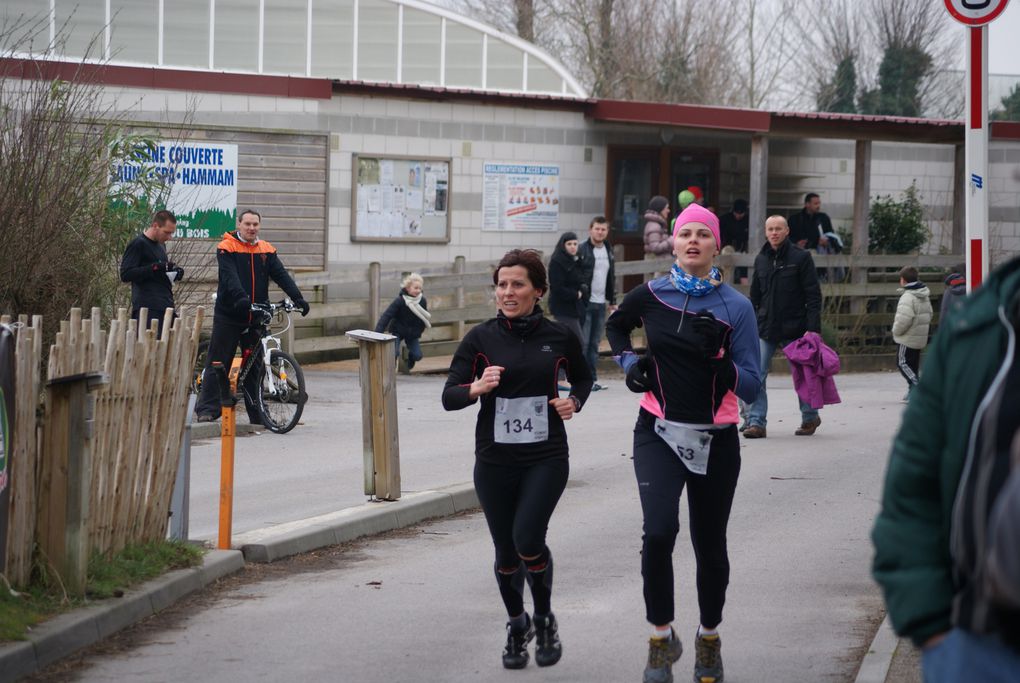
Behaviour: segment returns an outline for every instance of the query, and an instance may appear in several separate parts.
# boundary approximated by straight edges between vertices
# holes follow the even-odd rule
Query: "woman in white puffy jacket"
[[[897,367],[908,383],[908,391],[904,401],[908,399],[911,392],[918,382],[918,377],[921,351],[927,344],[933,311],[930,301],[930,290],[926,285],[918,280],[918,272],[916,268],[908,266],[900,270],[900,296],[892,328],[894,342],[898,344],[897,357]]]

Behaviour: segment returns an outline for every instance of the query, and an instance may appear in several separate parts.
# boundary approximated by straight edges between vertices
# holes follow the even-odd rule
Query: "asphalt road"
[[[555,610],[560,621],[565,655],[554,668],[508,672],[500,667],[504,617],[492,573],[492,550],[481,514],[468,514],[353,545],[310,571],[279,571],[271,578],[218,591],[164,628],[151,624],[126,651],[92,658],[76,681],[261,680],[358,681],[638,681],[644,664],[648,626],[644,621],[639,571],[640,515],[630,457],[630,439],[637,398],[611,378],[570,425],[572,478],[550,527],[549,542],[556,560]],[[771,376],[769,439],[743,443],[743,467],[730,525],[731,582],[722,630],[727,681],[851,681],[882,614],[880,594],[868,573],[871,551],[868,535],[878,502],[890,438],[900,420],[903,386],[898,374],[849,375],[838,379],[844,403],[824,409],[821,429],[811,438],[793,436],[799,419],[789,377]],[[307,423],[288,436],[266,435],[239,439],[235,525],[240,530],[301,518],[362,502],[359,392],[353,374],[311,372]],[[403,489],[418,490],[469,480],[474,410],[446,413],[437,405],[442,377],[399,378]],[[691,641],[697,624],[693,558],[685,531],[681,532],[675,556],[679,631],[688,649],[674,669],[678,681],[688,679],[693,663]],[[214,498],[219,444],[212,442],[194,449],[192,528],[213,535]]]

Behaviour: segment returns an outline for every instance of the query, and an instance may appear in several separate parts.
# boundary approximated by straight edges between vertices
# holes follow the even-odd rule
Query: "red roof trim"
[[[680,126],[754,132],[767,132],[770,127],[770,113],[762,111],[745,109],[662,103],[657,103],[611,100],[596,100],[592,109],[592,118],[596,120],[618,122]]]
[[[73,80],[116,86],[193,91],[229,93],[315,99],[329,99],[333,96],[330,80],[284,76],[279,76],[140,67],[40,60],[0,58],[0,76],[14,78],[31,78]]]
[[[992,121],[990,124],[990,138],[998,140],[1020,140],[1020,122],[1010,121]]]
[[[128,87],[228,93],[312,99],[330,99],[334,93],[362,93],[439,100],[459,99],[469,101],[515,104],[531,107],[585,112],[596,121],[679,126],[695,128],[765,133],[796,129],[809,135],[812,127],[817,126],[819,133],[838,134],[840,125],[848,126],[843,137],[850,139],[871,129],[881,129],[888,135],[901,125],[940,131],[939,142],[962,141],[963,120],[954,120],[816,112],[768,112],[748,109],[677,104],[587,99],[533,93],[506,93],[449,88],[281,76],[94,64],[61,61],[0,58],[0,77],[73,80]],[[994,121],[990,123],[990,138],[998,140],[1020,140],[1020,122]]]
[[[773,112],[771,116],[781,119],[791,118],[796,119],[813,119],[840,122],[864,122],[926,125],[933,126],[958,126],[962,124],[960,120],[933,119],[913,117],[878,115],[819,112]]]
[[[361,94],[404,97],[420,99],[448,101],[454,99],[481,102],[491,102],[505,104],[521,104],[525,106],[552,109],[587,110],[596,100],[539,93],[513,93],[406,84],[400,84],[345,80],[332,80],[333,92],[340,94]]]

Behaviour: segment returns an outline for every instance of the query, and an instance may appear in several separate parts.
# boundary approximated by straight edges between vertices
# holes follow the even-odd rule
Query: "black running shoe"
[[[502,658],[504,668],[511,669],[522,669],[526,667],[529,660],[529,654],[527,650],[527,645],[535,636],[535,624],[529,615],[526,628],[517,634],[513,631],[509,622],[507,624],[507,639]]]
[[[536,663],[541,667],[554,665],[559,661],[562,655],[562,648],[558,633],[558,625],[554,615],[550,613],[547,617],[536,616],[534,620],[536,631],[536,646],[535,655]]]

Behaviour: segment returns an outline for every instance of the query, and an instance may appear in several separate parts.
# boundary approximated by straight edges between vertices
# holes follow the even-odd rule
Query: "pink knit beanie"
[[[700,223],[709,228],[715,238],[717,249],[721,248],[721,244],[719,220],[715,214],[704,207],[697,204],[691,204],[679,214],[675,220],[673,236],[676,240],[676,235],[680,228],[689,223]]]

